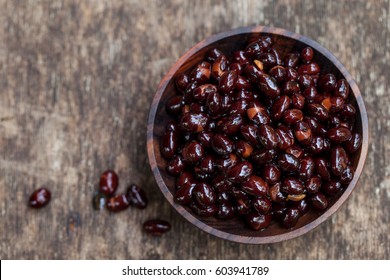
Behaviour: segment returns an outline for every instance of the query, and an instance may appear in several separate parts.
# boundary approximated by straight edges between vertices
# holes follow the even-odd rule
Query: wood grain
[[[390,59],[390,1],[266,1],[126,1],[122,0],[106,1],[55,0],[51,1],[0,1],[0,259],[288,259],[390,259],[390,253],[390,138],[390,103],[388,67]],[[148,111],[158,83],[174,62],[195,43],[212,34],[252,24],[282,27],[307,36],[319,42],[337,56],[356,80],[365,100],[369,117],[371,143],[365,169],[356,189],[346,204],[327,222],[303,237],[270,245],[242,245],[221,240],[198,230],[175,213],[158,189],[148,165],[146,150],[146,126]],[[99,174],[107,168],[118,170],[122,192],[131,181],[144,187],[150,199],[150,206],[144,211],[134,209],[118,214],[92,211],[91,198],[97,185]],[[141,222],[154,216],[172,221],[173,230],[161,239],[141,234]],[[36,211],[27,208],[26,202],[33,189],[46,184],[52,191],[53,199],[47,208]]]

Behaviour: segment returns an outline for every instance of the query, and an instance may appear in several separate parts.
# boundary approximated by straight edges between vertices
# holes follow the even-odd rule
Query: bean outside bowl
[[[316,42],[301,35],[277,28],[255,26],[237,29],[212,36],[198,43],[184,54],[170,69],[158,86],[150,111],[147,130],[147,146],[149,161],[158,186],[167,200],[184,218],[197,227],[215,236],[232,241],[251,244],[259,244],[279,242],[300,236],[312,230],[334,214],[348,198],[356,186],[358,179],[362,172],[367,154],[368,144],[368,123],[366,109],[360,92],[357,85],[343,65],[327,50]],[[188,71],[203,60],[207,52],[213,48],[217,48],[228,54],[244,48],[252,39],[262,35],[270,36],[273,40],[275,48],[280,52],[282,57],[289,52],[309,46],[315,50],[315,61],[321,66],[321,72],[334,74],[337,79],[343,78],[348,81],[350,88],[350,93],[349,97],[357,110],[356,120],[355,124],[358,132],[362,133],[362,144],[360,148],[351,158],[355,172],[352,180],[342,193],[331,200],[327,209],[321,213],[311,210],[300,218],[296,226],[290,229],[284,228],[274,221],[267,229],[255,231],[246,226],[244,222],[238,218],[227,220],[219,220],[213,217],[199,217],[192,213],[188,207],[180,205],[174,202],[175,178],[166,173],[167,162],[160,154],[160,139],[168,122],[172,118],[165,112],[165,104],[169,98],[176,94],[174,79],[179,74]]]

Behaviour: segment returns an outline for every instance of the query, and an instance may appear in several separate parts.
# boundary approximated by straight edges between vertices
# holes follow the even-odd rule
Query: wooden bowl
[[[202,230],[221,238],[237,242],[255,244],[272,243],[290,239],[304,234],[313,229],[335,213],[351,194],[355,187],[364,165],[367,154],[368,144],[368,123],[366,109],[360,92],[356,83],[342,64],[326,49],[312,40],[298,34],[277,28],[256,26],[237,29],[212,36],[202,41],[189,50],[174,64],[158,86],[150,111],[147,130],[147,148],[150,165],[158,185],[168,202],[188,221]],[[165,112],[165,102],[176,93],[174,82],[177,75],[190,69],[203,60],[207,52],[215,47],[228,54],[235,50],[243,49],[251,39],[260,35],[267,35],[272,37],[276,49],[281,53],[282,57],[288,52],[310,46],[315,50],[315,61],[321,66],[321,71],[334,73],[337,79],[343,78],[347,80],[350,86],[350,97],[357,110],[356,126],[358,131],[362,133],[362,145],[352,158],[353,165],[356,170],[352,181],[342,194],[330,201],[329,207],[323,212],[319,213],[312,210],[300,218],[296,226],[291,229],[282,228],[278,223],[273,223],[266,229],[259,231],[255,231],[247,227],[241,219],[237,218],[230,220],[219,220],[213,217],[199,217],[192,213],[190,209],[175,203],[173,197],[175,189],[174,178],[166,173],[165,169],[167,162],[160,154],[159,140],[170,117]]]

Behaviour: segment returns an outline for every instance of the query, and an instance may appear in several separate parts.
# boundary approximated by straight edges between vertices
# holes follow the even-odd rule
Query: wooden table
[[[0,259],[369,259],[390,259],[390,96],[389,91],[390,1],[307,1],[310,5],[299,1],[211,1],[83,1],[79,0],[31,1],[0,1]],[[252,246],[233,243],[218,239],[195,228],[173,211],[157,188],[148,164],[146,152],[146,123],[150,104],[159,81],[177,58],[198,41],[214,33],[252,24],[258,24],[281,27],[303,34],[321,43],[341,60],[356,80],[365,99],[369,117],[371,143],[366,165],[356,190],[336,215],[313,231],[300,238],[277,244]],[[146,210],[131,209],[117,214],[94,211],[91,206],[91,198],[97,186],[100,173],[108,168],[118,170],[121,192],[133,181],[146,190],[150,203]],[[147,218],[161,217],[172,222],[173,230],[162,238],[155,238],[142,234],[141,225]],[[53,199],[47,208],[36,210],[27,208],[28,195],[43,184],[52,190]]]

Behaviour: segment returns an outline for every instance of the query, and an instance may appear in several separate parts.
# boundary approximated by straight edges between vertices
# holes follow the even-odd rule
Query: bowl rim
[[[158,86],[150,109],[147,127],[147,149],[149,161],[152,171],[159,188],[174,209],[189,222],[204,231],[220,238],[240,243],[251,244],[265,244],[279,242],[298,237],[314,229],[335,213],[348,198],[354,189],[362,172],[368,152],[368,118],[367,113],[361,93],[355,81],[342,63],[327,49],[315,41],[305,36],[280,28],[255,25],[254,26],[242,27],[223,32],[218,33],[206,38],[198,43],[183,54],[171,67],[167,73],[162,79]],[[312,47],[315,51],[320,53],[330,61],[342,74],[349,84],[356,101],[360,114],[362,129],[362,143],[360,155],[353,179],[340,197],[336,200],[334,204],[314,220],[299,228],[272,236],[258,237],[254,237],[232,234],[213,228],[194,216],[181,205],[175,203],[172,195],[165,183],[156,162],[155,146],[160,144],[155,142],[153,133],[155,120],[159,102],[170,80],[183,64],[192,56],[205,47],[227,37],[251,33],[267,33],[285,37],[295,40]]]

